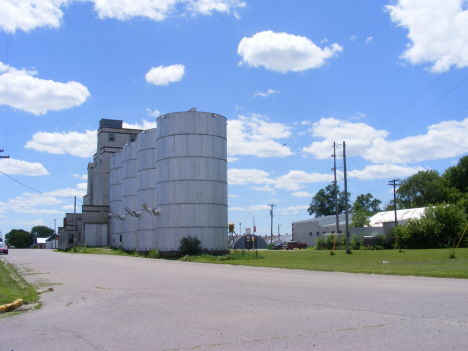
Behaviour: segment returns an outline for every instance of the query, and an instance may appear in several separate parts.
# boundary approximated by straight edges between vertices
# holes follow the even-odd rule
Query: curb
[[[15,302],[3,305],[0,305],[0,314],[3,313],[12,311],[17,308],[23,305],[23,300],[21,299],[17,299]]]

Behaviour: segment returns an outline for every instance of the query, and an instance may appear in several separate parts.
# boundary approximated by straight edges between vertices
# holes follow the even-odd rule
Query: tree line
[[[54,230],[45,226],[34,226],[29,233],[22,229],[13,229],[5,235],[5,244],[13,246],[17,248],[27,248],[31,246],[36,242],[36,238],[48,238],[55,234]]]

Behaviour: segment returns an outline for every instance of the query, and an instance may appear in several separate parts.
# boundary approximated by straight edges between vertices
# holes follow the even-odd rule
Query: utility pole
[[[394,223],[395,221],[394,226],[396,227],[398,223],[397,218],[397,210],[396,193],[396,185],[400,185],[399,184],[395,184],[401,180],[397,179],[394,179],[390,181],[389,181],[388,185],[393,185],[394,193]]]
[[[339,232],[339,217],[338,210],[337,191],[337,187],[336,168],[336,144],[334,141],[333,146],[334,150],[333,155],[330,156],[334,158],[334,166],[332,170],[334,171],[334,189],[335,205],[336,223],[335,228],[336,226],[335,231],[338,236]]]
[[[239,223],[240,229],[240,235],[242,235],[242,228],[241,230],[242,226],[241,228],[242,224],[243,223]]]
[[[271,217],[271,234],[270,245],[270,249],[272,249],[273,243],[273,239],[272,241],[273,235],[273,207],[277,205],[271,204],[269,204],[267,205],[271,207],[270,213]]]
[[[253,231],[254,235],[256,231],[255,223],[255,219],[253,214],[251,212],[250,214],[252,215],[253,219]]]
[[[344,140],[343,143],[343,152],[344,172],[344,185],[345,205],[345,213],[346,233],[346,253],[349,254],[351,253],[349,246],[350,237],[349,233],[349,229],[348,208],[348,200],[347,185],[347,181],[346,160],[346,145]]]
[[[280,236],[280,228],[281,224],[278,224],[278,236]]]

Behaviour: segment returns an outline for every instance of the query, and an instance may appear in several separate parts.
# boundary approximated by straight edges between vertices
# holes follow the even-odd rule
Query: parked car
[[[273,247],[271,248],[274,250],[281,250],[283,247],[283,243],[281,242],[277,243],[274,243]]]
[[[307,244],[306,243],[302,243],[299,241],[289,241],[288,240],[286,249],[289,250],[289,249],[292,250],[295,248],[301,249],[305,249],[307,246]]]
[[[8,248],[5,243],[1,242],[0,243],[0,253],[7,254],[8,254]]]

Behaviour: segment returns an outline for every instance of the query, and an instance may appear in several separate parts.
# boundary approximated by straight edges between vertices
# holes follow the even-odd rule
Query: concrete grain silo
[[[137,142],[132,142],[123,146],[122,173],[122,204],[124,217],[122,221],[122,247],[127,250],[135,250],[138,246],[137,225],[139,213],[137,203],[137,149],[138,145]]]
[[[118,216],[123,214],[122,199],[122,152],[118,152],[111,155],[110,166],[110,201],[109,224],[110,246],[115,247],[120,247],[121,243],[122,226],[122,222]]]
[[[202,248],[209,252],[224,252],[228,251],[227,222],[227,163],[226,120],[224,116],[204,112],[190,111],[188,112],[170,113],[157,118],[156,147],[157,151],[156,170],[156,203],[161,213],[156,217],[156,229],[158,241],[158,249],[163,252],[170,252],[177,251],[179,247],[179,240],[190,235],[198,237],[202,243]]]
[[[137,168],[138,187],[137,188],[137,204],[141,214],[138,218],[138,251],[148,251],[157,247],[156,233],[155,226],[157,219],[155,190],[156,182],[156,129],[148,129],[138,135]]]

